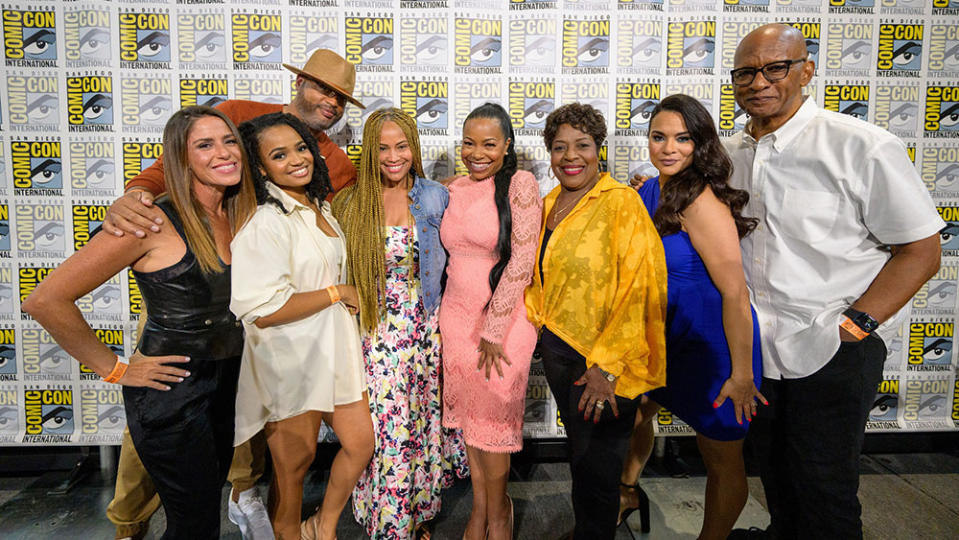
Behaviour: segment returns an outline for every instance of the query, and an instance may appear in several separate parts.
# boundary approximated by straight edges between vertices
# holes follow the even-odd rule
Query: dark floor
[[[864,506],[863,519],[866,539],[928,538],[933,539],[959,538],[959,454],[955,451],[912,454],[872,454],[863,457],[860,496]],[[112,495],[112,481],[95,468],[67,494],[54,493],[68,474],[67,470],[33,474],[8,472],[0,478],[0,539],[113,539],[113,528],[103,515]],[[696,537],[702,516],[703,470],[690,440],[670,444],[677,450],[652,464],[643,484],[652,502],[652,533],[639,535],[638,514],[631,517],[628,524],[634,528],[636,538],[689,539]],[[524,464],[519,458],[508,489],[515,502],[516,539],[558,539],[573,527],[568,467],[561,463]],[[444,494],[444,508],[434,525],[434,539],[459,539],[470,509],[471,495],[468,481],[461,481]],[[750,476],[751,495],[738,526],[765,526],[769,520],[763,506],[762,488],[756,476]],[[320,500],[326,479],[322,463],[316,464],[308,480],[304,506],[315,506]],[[343,540],[367,538],[346,507],[337,534]],[[227,486],[223,492],[223,538],[240,539],[238,529],[226,519]],[[150,538],[158,538],[164,527],[162,509],[152,520]],[[625,527],[619,528],[617,539],[632,538]]]

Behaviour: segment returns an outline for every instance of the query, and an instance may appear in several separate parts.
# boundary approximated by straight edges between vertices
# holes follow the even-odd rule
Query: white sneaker
[[[233,502],[233,491],[230,492],[228,507],[228,516],[231,522],[239,526],[243,540],[271,540],[275,539],[266,508],[255,487],[239,493],[238,502]]]

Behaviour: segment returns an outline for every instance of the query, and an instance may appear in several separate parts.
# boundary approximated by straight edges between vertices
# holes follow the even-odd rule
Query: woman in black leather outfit
[[[174,114],[164,129],[165,179],[169,193],[155,201],[174,226],[144,237],[96,234],[89,243],[52,272],[24,302],[22,308],[44,326],[61,347],[109,382],[122,384],[128,425],[136,450],[154,482],[166,512],[167,528],[163,538],[218,538],[220,491],[232,459],[235,395],[243,337],[242,328],[230,312],[230,243],[234,233],[255,209],[255,196],[236,128],[223,114],[209,107],[188,107]],[[74,302],[127,267],[131,267],[149,311],[136,351],[128,360],[115,355],[97,339]]]

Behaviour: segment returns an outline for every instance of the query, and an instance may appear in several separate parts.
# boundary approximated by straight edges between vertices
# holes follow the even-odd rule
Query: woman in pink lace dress
[[[462,429],[472,476],[473,506],[464,536],[467,540],[488,537],[493,540],[512,538],[512,501],[505,495],[511,453],[522,449],[522,422],[530,360],[537,334],[527,316],[522,295],[531,278],[541,220],[542,203],[535,178],[527,171],[518,171],[513,132],[507,112],[498,105],[487,103],[472,111],[465,121],[461,154],[470,175],[457,178],[449,185],[450,201],[440,227],[441,239],[449,254],[446,288],[442,298],[439,320],[444,349],[444,427]]]

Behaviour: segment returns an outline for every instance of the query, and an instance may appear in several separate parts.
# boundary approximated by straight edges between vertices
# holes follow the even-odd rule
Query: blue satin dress
[[[722,386],[731,374],[731,360],[722,320],[722,299],[704,264],[684,230],[662,238],[668,271],[668,296],[666,325],[667,351],[667,386],[648,393],[649,397],[675,414],[699,433],[714,440],[729,441],[745,438],[749,423],[744,419],[742,426],[736,422],[732,400],[728,399],[716,410],[712,405]],[[651,216],[655,214],[660,198],[659,177],[648,180],[638,191]],[[761,382],[762,364],[760,337],[756,314],[753,308],[753,338],[752,359],[754,381],[758,389]]]

